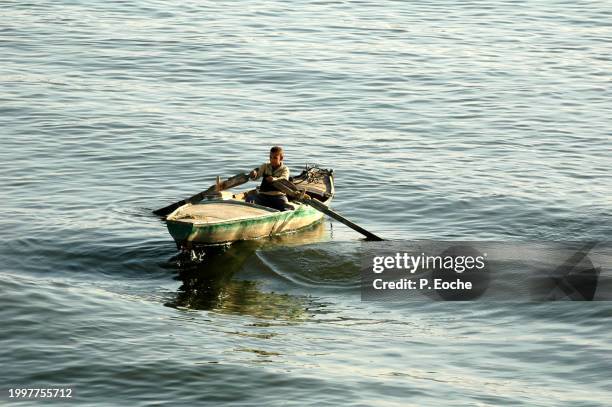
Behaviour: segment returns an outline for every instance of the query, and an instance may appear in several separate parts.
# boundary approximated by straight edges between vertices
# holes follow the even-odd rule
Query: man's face
[[[272,153],[274,154],[270,154],[270,162],[274,168],[275,168],[279,167],[282,163],[283,157],[282,153]]]

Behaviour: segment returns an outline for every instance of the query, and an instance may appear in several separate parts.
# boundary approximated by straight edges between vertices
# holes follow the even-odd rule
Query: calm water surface
[[[217,175],[227,177],[261,164],[273,143],[285,146],[287,163],[296,174],[307,161],[336,169],[337,193],[333,208],[388,239],[535,241],[609,241],[612,234],[612,136],[609,119],[612,108],[612,6],[608,1],[552,2],[252,1],[104,1],[21,2],[4,0],[0,9],[0,124],[3,136],[0,157],[2,232],[0,280],[0,384],[4,393],[9,386],[73,385],[79,405],[199,404],[229,402],[242,405],[610,405],[612,304],[608,303],[438,303],[431,301],[392,304],[360,302],[359,282],[360,240],[357,234],[330,220],[302,234],[236,245],[197,261],[179,256],[164,224],[149,211],[208,187]]]

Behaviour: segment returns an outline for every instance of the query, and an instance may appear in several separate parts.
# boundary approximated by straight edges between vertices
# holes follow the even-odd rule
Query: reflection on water
[[[180,253],[169,261],[179,269],[176,279],[183,281],[175,299],[165,304],[170,307],[183,308],[241,314],[264,318],[294,320],[305,318],[306,302],[304,298],[290,295],[259,291],[259,282],[233,279],[235,275],[244,268],[248,261],[259,250],[266,250],[281,246],[293,246],[320,242],[329,239],[323,221],[305,230],[296,233],[265,239],[237,242],[231,245],[211,246],[194,251]]]

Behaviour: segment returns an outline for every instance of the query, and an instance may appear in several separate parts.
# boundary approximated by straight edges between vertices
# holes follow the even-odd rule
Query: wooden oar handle
[[[299,190],[293,183],[287,180],[283,179],[278,179],[280,180],[275,181],[272,183],[275,188],[280,191],[291,197],[296,197],[300,195],[303,191]]]

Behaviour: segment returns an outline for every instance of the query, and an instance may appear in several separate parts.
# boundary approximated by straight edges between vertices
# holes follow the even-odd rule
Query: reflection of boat
[[[295,320],[304,319],[307,306],[303,297],[262,291],[259,281],[242,280],[239,275],[242,270],[251,266],[257,267],[257,258],[255,254],[260,249],[298,245],[320,241],[324,232],[323,224],[319,223],[304,233],[278,236],[270,240],[241,241],[231,245],[223,245],[209,246],[202,252],[201,261],[192,261],[189,252],[183,252],[174,257],[171,262],[178,268],[178,278],[182,283],[176,297],[164,305],[174,308],[184,308],[254,316],[264,318]]]
[[[168,230],[180,248],[189,248],[199,245],[207,245],[254,239],[296,231],[307,227],[321,220],[324,215],[310,206],[297,202],[289,202],[290,210],[282,211],[245,202],[245,198],[250,194],[256,193],[256,189],[231,195],[231,192],[223,191],[207,200],[195,205],[187,204],[180,207],[173,212],[166,218]],[[313,167],[307,168],[301,174],[291,179],[297,188],[327,205],[331,202],[334,192],[333,171]]]

